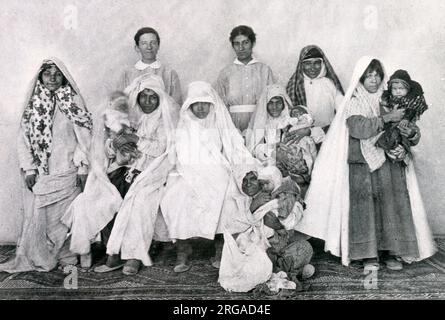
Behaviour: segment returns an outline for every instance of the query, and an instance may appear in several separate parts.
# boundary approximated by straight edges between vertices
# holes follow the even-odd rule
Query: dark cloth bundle
[[[412,80],[409,75],[405,70],[397,70],[390,78],[388,82],[388,88],[382,95],[381,102],[381,106],[388,110],[393,110],[394,108],[406,110],[403,119],[413,123],[418,120],[420,116],[428,109],[428,105],[427,105],[423,95],[423,90],[421,86],[418,82]],[[408,138],[401,135],[398,127],[399,123],[387,123],[384,128],[384,132],[375,145],[387,151],[395,149],[400,143],[408,153],[410,153],[410,142]],[[409,90],[406,96],[402,97],[396,97],[391,94],[391,87],[394,82],[402,83]]]

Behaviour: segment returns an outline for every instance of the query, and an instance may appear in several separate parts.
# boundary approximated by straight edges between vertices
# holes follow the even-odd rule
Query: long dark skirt
[[[132,180],[129,183],[126,179],[127,174],[130,168],[126,167],[120,167],[113,171],[108,174],[108,179],[109,177],[111,183],[117,188],[122,198],[124,198],[134,180],[141,171],[136,170]],[[102,242],[106,245],[111,234],[112,229],[115,221],[115,216],[101,232]]]
[[[402,164],[386,161],[381,168],[371,173],[367,164],[354,163],[349,165],[350,199],[349,232],[349,255],[351,260],[357,260],[378,257],[378,251],[387,251],[391,254],[398,256],[419,256],[409,196],[406,184],[405,170]]]

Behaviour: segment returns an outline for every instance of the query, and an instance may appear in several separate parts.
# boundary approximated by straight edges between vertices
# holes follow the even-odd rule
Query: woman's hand
[[[302,138],[306,136],[310,136],[311,132],[311,129],[309,128],[303,128],[291,132],[287,132],[284,136],[283,141],[283,143],[288,144],[288,142],[293,141],[290,143],[298,143]]]
[[[270,193],[262,192],[254,198],[250,206],[250,210],[252,213],[256,211],[258,208],[272,200],[272,197]]]
[[[411,125],[406,125],[408,126],[399,126],[398,128],[400,132],[401,135],[409,139],[410,138],[411,138],[415,135],[416,131]]]
[[[132,153],[136,151],[137,149],[137,147],[132,143],[126,143],[121,146],[120,145],[119,151],[122,153]]]
[[[287,159],[287,155],[289,148],[283,143],[279,143],[277,144],[276,153],[276,161],[277,163],[281,162],[285,162]]]
[[[38,174],[34,173],[25,176],[25,182],[29,190],[32,192],[32,189],[36,182],[37,175]]]
[[[79,187],[80,187],[82,193],[84,191],[85,185],[87,180],[88,174],[77,174],[76,181],[76,186]]]
[[[382,118],[385,123],[390,122],[397,122],[401,121],[405,113],[405,110],[403,109],[398,109],[394,108],[392,111],[384,115],[382,115]]]

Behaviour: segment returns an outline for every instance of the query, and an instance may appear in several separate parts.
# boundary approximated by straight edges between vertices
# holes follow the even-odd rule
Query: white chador
[[[79,254],[85,254],[89,252],[90,246],[99,233],[113,218],[117,214],[107,246],[107,254],[121,254],[122,260],[137,259],[147,266],[152,264],[148,251],[157,228],[162,226],[162,217],[158,214],[160,201],[168,173],[173,168],[168,156],[171,146],[172,137],[177,119],[177,104],[165,93],[162,79],[154,75],[143,75],[133,81],[126,91],[129,96],[130,104],[130,118],[137,129],[136,133],[139,137],[138,148],[142,155],[138,162],[138,167],[143,170],[135,179],[123,200],[115,187],[109,180],[106,174],[108,162],[104,148],[103,124],[98,123],[94,140],[93,169],[89,176],[85,190],[76,200],[67,214],[64,218],[65,223],[71,227],[72,238],[70,250]],[[150,89],[157,93],[160,99],[158,108],[149,115],[142,112],[137,101],[137,95],[145,89]],[[158,240],[168,240],[168,235],[164,227],[164,233]],[[159,143],[148,143],[152,141],[166,141],[161,151]],[[156,135],[165,135],[166,137],[156,137]]]
[[[187,98],[181,109],[179,122],[175,137],[176,167],[169,175],[165,194],[161,203],[161,208],[171,239],[186,239],[194,237],[213,239],[216,233],[222,233],[224,229],[233,232],[232,217],[237,215],[236,206],[230,205],[228,210],[225,204],[229,194],[242,192],[234,180],[238,178],[243,179],[245,173],[257,167],[258,163],[244,146],[243,139],[234,125],[225,105],[215,91],[207,82],[194,82],[189,85]],[[206,118],[200,119],[193,114],[190,108],[194,102],[206,102],[211,104],[210,111]]]
[[[373,57],[363,57],[358,62],[354,70],[350,84],[343,101],[339,107],[323,144],[314,165],[311,182],[305,200],[307,207],[303,218],[297,226],[297,230],[311,236],[325,240],[325,250],[341,258],[344,265],[348,265],[350,261],[349,254],[349,167],[347,162],[349,142],[349,133],[346,120],[350,112],[348,109],[349,103],[358,85],[361,76],[372,61]],[[402,257],[405,261],[422,260],[433,255],[436,250],[433,238],[429,228],[412,161],[406,168],[406,178],[419,252],[419,257]]]

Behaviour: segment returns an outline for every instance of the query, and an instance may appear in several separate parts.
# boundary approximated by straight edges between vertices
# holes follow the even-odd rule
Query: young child
[[[111,167],[113,170],[117,166],[131,165],[135,160],[140,157],[140,153],[137,149],[138,138],[135,134],[135,131],[131,127],[129,119],[129,105],[127,95],[120,91],[116,91],[111,94],[108,108],[105,111],[103,115],[105,129],[107,134],[106,147],[108,151],[109,158],[114,160],[115,165]]]
[[[302,192],[303,198],[310,183],[310,178],[314,162],[317,155],[316,141],[322,141],[325,135],[324,131],[320,129],[315,131],[313,126],[314,120],[303,106],[296,106],[289,111],[291,117],[289,121],[289,124],[284,130],[282,141],[285,141],[287,134],[300,129],[311,128],[311,136],[304,136],[299,140],[280,144],[277,153],[278,158],[283,159],[284,157],[284,161],[277,161],[277,166],[283,174],[283,176],[289,175],[300,187]]]
[[[395,149],[399,144],[407,151],[403,154],[410,154],[410,142],[408,138],[401,135],[399,128],[406,128],[415,123],[428,107],[423,96],[423,89],[419,83],[411,79],[407,71],[403,70],[397,70],[390,78],[388,84],[388,88],[383,94],[381,98],[380,104],[386,111],[390,111],[395,108],[405,110],[404,118],[398,123],[387,123],[384,128],[384,132],[378,140],[376,145],[384,149],[389,157],[395,161],[402,161],[404,158],[393,157],[389,151]]]
[[[273,264],[273,272],[277,273],[281,271],[285,272],[290,280],[296,283],[297,291],[302,289],[300,279],[306,279],[314,275],[315,269],[310,263],[313,254],[313,250],[310,244],[305,239],[303,235],[295,231],[294,228],[302,217],[303,208],[304,204],[297,184],[289,178],[283,179],[279,170],[275,167],[266,167],[258,173],[252,171],[246,174],[243,180],[242,187],[243,192],[252,198],[250,209],[252,215],[258,208],[274,200],[277,204],[274,209],[266,213],[263,219],[265,226],[265,234],[270,245],[266,252]]]

